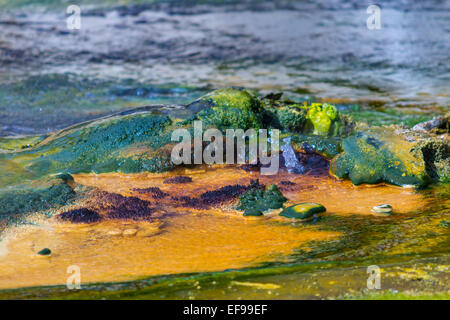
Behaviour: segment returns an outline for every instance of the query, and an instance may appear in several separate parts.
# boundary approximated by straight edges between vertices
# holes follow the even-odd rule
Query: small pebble
[[[117,236],[122,234],[122,231],[118,229],[115,229],[108,231],[107,234],[113,236]]]
[[[47,256],[51,255],[51,250],[47,248],[45,248],[38,252],[39,255]]]
[[[374,206],[372,209],[373,212],[378,213],[388,214],[392,213],[393,210],[391,205],[387,204],[380,204],[382,205]]]
[[[132,236],[136,235],[137,231],[136,229],[127,229],[123,231],[123,235],[126,236]]]
[[[288,218],[292,218],[299,219],[305,221],[314,219],[314,217],[326,211],[326,209],[323,205],[316,203],[301,203],[288,207],[281,211],[280,215]]]

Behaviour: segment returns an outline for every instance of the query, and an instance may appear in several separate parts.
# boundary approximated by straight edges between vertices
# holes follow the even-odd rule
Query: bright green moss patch
[[[263,215],[263,212],[272,209],[277,209],[282,208],[283,205],[287,200],[278,189],[276,185],[272,184],[267,187],[266,189],[256,188],[250,190],[245,194],[239,197],[239,201],[236,207],[237,210],[244,210],[244,216],[259,216]]]
[[[193,108],[197,103],[200,107],[202,103],[204,107],[233,108],[240,109],[244,110],[244,109],[256,111],[260,110],[261,108],[260,102],[255,94],[250,91],[242,89],[230,88],[225,88],[216,90],[202,97],[196,102],[190,105],[190,108]]]
[[[312,134],[327,136],[331,128],[331,124],[337,117],[338,113],[336,109],[333,105],[326,104],[314,103],[310,106],[308,106],[306,117],[312,125],[314,129]]]
[[[306,122],[302,133],[324,136],[336,137],[339,136],[347,136],[353,131],[354,125],[353,121],[349,117],[339,113],[335,106],[327,103],[313,103],[310,105],[304,105],[303,107],[306,111]]]

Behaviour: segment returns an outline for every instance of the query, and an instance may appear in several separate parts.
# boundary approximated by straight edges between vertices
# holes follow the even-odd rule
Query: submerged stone
[[[284,209],[280,214],[280,216],[283,216],[288,218],[292,218],[305,220],[312,219],[315,214],[319,214],[326,211],[326,209],[323,205],[316,203],[301,203],[289,207]]]
[[[51,250],[49,248],[45,248],[41,250],[37,253],[37,254],[45,256],[47,256],[51,254]]]
[[[125,236],[132,236],[136,235],[137,231],[137,229],[128,229],[124,230],[122,234]]]
[[[375,206],[372,209],[373,212],[378,213],[388,214],[392,213],[393,209],[391,205],[387,204],[383,204]]]

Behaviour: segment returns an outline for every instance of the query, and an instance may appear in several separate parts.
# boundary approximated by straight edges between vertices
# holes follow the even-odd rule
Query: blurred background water
[[[272,91],[284,91],[286,96],[298,100],[326,100],[335,102],[342,111],[353,113],[357,120],[365,120],[373,124],[401,123],[411,125],[450,110],[450,1],[378,1],[381,11],[381,30],[369,30],[366,25],[368,1],[213,1],[132,1],[0,0],[0,136],[49,133],[75,123],[130,108],[153,104],[184,104],[215,88],[230,86],[239,86],[254,89],[263,94]],[[81,6],[81,30],[68,30],[66,9],[71,3]]]

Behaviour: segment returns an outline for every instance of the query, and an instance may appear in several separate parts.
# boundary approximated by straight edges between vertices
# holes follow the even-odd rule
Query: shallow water
[[[314,276],[317,281],[334,282],[326,286],[314,286],[308,289],[327,297],[349,293],[350,288],[364,286],[362,265],[376,261],[381,265],[390,263],[389,272],[399,272],[403,268],[412,269],[406,273],[429,273],[415,267],[413,260],[431,256],[438,260],[430,264],[436,275],[429,278],[443,283],[434,289],[441,291],[449,288],[445,281],[448,276],[448,229],[439,223],[448,218],[449,201],[432,196],[429,192],[382,185],[372,186],[354,186],[348,181],[339,182],[327,175],[298,175],[282,171],[276,176],[266,176],[232,167],[207,167],[184,172],[192,177],[192,183],[177,185],[163,184],[164,180],[181,172],[158,174],[83,174],[75,175],[75,183],[128,196],[136,196],[148,201],[160,211],[153,221],[107,220],[92,224],[78,225],[40,215],[29,218],[30,225],[22,225],[8,230],[4,237],[0,263],[0,289],[64,284],[67,277],[67,267],[77,265],[82,271],[82,284],[102,282],[137,280],[151,276],[208,272],[248,268],[255,271],[242,276],[247,281],[239,281],[240,277],[228,279],[227,273],[217,273],[215,277],[224,277],[233,290],[217,291],[212,285],[197,285],[197,298],[271,297],[267,290],[283,298],[309,297],[310,292],[292,290],[291,279],[307,279],[314,268],[299,274],[289,268],[283,271],[283,266],[299,266],[318,263],[317,272],[321,270],[320,263],[329,262],[332,267]],[[233,183],[246,184],[255,177],[265,184],[288,180],[296,184],[280,188],[289,200],[286,205],[307,201],[319,202],[327,208],[327,212],[317,220],[310,222],[293,222],[277,215],[280,210],[274,210],[262,217],[243,217],[242,213],[233,209],[233,201],[208,209],[176,207],[170,199],[171,195],[195,197],[208,190],[214,190]],[[348,277],[352,285],[341,284],[328,292],[328,288],[346,273],[338,262],[356,266]],[[394,208],[394,215],[375,215],[370,209],[378,203],[390,203]],[[169,195],[160,199],[149,193],[136,192],[150,187],[157,187]],[[51,248],[52,256],[37,256],[36,252],[45,247]],[[180,297],[188,298],[193,292],[183,292]],[[281,270],[273,270],[273,266],[280,266]],[[169,288],[163,285],[161,294]],[[422,293],[425,286],[418,286]]]
[[[82,2],[82,29],[77,31],[66,29],[65,5],[59,1],[0,1],[0,136],[47,134],[79,122],[141,106],[165,104],[186,104],[214,88],[236,85],[256,90],[263,94],[276,90],[297,101],[333,101],[342,112],[352,114],[355,119],[377,125],[395,123],[414,124],[450,110],[450,6],[446,1],[382,1],[382,30],[366,29],[366,3],[358,1],[304,1],[298,2],[226,1],[212,5],[210,1],[156,2],[150,5],[145,1],[122,1],[126,6],[117,6],[114,1]],[[356,187],[347,181],[341,182],[327,175],[294,175],[283,172],[273,179],[260,177],[265,184],[287,179],[297,182],[297,187],[282,190],[290,202],[313,201],[324,204],[328,211],[321,219],[307,223],[288,223],[274,212],[260,219],[245,218],[228,206],[212,210],[183,209],[166,206],[162,216],[153,222],[106,221],[90,226],[75,226],[49,217],[60,212],[48,212],[29,218],[29,224],[10,229],[0,242],[0,289],[65,283],[67,266],[74,262],[91,271],[81,277],[87,291],[71,292],[61,287],[0,291],[0,298],[46,297],[87,298],[231,298],[325,298],[366,297],[367,265],[376,264],[383,268],[383,290],[396,290],[447,297],[449,288],[448,225],[450,209],[448,185],[439,185],[422,191],[381,185]],[[154,201],[151,197],[137,193],[131,189],[158,186],[164,191],[193,196],[216,187],[247,182],[256,175],[232,168],[186,173],[195,179],[188,187],[162,184],[162,177],[150,175],[76,175],[76,183]],[[369,209],[381,203],[393,204],[394,216],[374,216]],[[53,249],[52,257],[35,257],[35,250],[47,246]],[[154,108],[184,118],[188,113],[179,108],[166,108]],[[121,283],[89,285],[85,282],[130,281]],[[137,233],[128,237],[122,233],[129,228]]]

